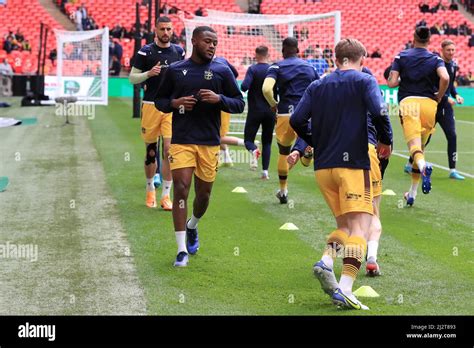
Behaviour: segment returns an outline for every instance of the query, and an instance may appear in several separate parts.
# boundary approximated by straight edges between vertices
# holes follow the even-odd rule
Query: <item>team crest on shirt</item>
[[[211,80],[213,77],[213,72],[210,70],[206,71],[204,73],[204,79],[209,80]]]

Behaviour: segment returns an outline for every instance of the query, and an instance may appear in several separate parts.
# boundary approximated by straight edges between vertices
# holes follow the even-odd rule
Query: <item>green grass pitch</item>
[[[410,185],[410,177],[403,173],[404,157],[392,155],[383,187],[395,191],[397,196],[383,196],[381,208],[383,232],[379,250],[379,261],[383,275],[377,278],[365,278],[362,269],[353,289],[369,284],[381,297],[360,299],[372,309],[365,313],[336,310],[312,274],[312,265],[320,258],[326,235],[334,228],[334,220],[315,184],[313,170],[298,165],[289,175],[289,205],[280,205],[274,195],[278,185],[276,170],[277,149],[274,141],[269,181],[262,182],[258,172],[251,172],[247,163],[236,164],[233,168],[221,168],[212,192],[210,208],[199,224],[201,249],[185,269],[175,269],[172,265],[176,251],[171,213],[144,207],[145,183],[143,171],[144,146],[141,140],[139,120],[131,118],[131,99],[112,98],[107,107],[97,107],[95,119],[74,118],[75,126],[60,127],[64,119],[54,115],[54,108],[18,108],[19,100],[13,99],[14,106],[4,115],[20,117],[38,117],[38,125],[0,129],[0,176],[9,176],[9,188],[0,194],[0,209],[6,209],[12,214],[7,223],[0,226],[0,241],[37,243],[40,251],[37,263],[13,260],[5,262],[7,281],[0,283],[0,303],[10,303],[9,312],[2,306],[3,314],[145,313],[155,315],[209,314],[246,315],[464,315],[474,313],[471,284],[474,277],[474,220],[472,216],[474,205],[474,108],[456,108],[459,170],[472,176],[461,182],[450,181],[447,170],[434,168],[432,194],[424,195],[420,192],[413,208],[403,207],[402,195]],[[447,167],[446,141],[440,128],[434,136],[427,152],[427,160],[441,166]],[[392,118],[396,150],[399,155],[407,154],[397,118]],[[287,221],[300,227],[297,231],[278,230]],[[245,187],[247,194],[230,193],[237,186]],[[73,197],[77,203],[77,209],[69,209]],[[336,274],[339,276],[341,260],[337,260]],[[15,159],[17,152],[24,156],[20,162]],[[45,285],[36,286],[40,278]]]

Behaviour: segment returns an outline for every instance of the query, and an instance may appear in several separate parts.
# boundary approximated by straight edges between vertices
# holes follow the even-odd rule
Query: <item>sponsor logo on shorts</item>
[[[353,201],[358,200],[363,196],[361,195],[356,193],[346,192],[345,195],[346,196],[346,200],[351,200]]]
[[[143,126],[141,129],[142,134],[145,134],[146,132],[146,130]]]
[[[173,163],[174,159],[170,154],[168,157],[169,163]]]

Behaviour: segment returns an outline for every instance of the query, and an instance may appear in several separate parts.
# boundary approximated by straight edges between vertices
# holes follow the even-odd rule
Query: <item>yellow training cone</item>
[[[233,189],[232,192],[235,193],[247,193],[247,191],[242,187],[237,187]]]
[[[397,194],[392,190],[388,189],[384,191],[383,190],[382,195],[394,196]]]
[[[372,287],[368,286],[361,286],[360,288],[353,292],[354,295],[358,297],[378,297],[380,296]]]
[[[299,230],[299,228],[295,225],[292,223],[286,223],[280,227],[280,230]]]

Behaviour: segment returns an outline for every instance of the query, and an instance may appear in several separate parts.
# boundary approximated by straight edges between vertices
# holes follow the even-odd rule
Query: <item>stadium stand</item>
[[[342,12],[342,37],[351,36],[359,38],[366,46],[370,54],[379,47],[382,58],[368,58],[365,63],[376,75],[380,83],[384,83],[383,72],[397,53],[405,48],[405,43],[412,39],[413,30],[418,22],[424,19],[429,27],[447,22],[453,27],[457,27],[468,20],[460,11],[439,10],[435,13],[421,13],[418,0],[387,0],[383,2],[376,2],[369,0],[362,0],[355,2],[347,2],[343,0],[324,0],[315,2],[299,0],[263,0],[260,7],[262,14],[306,14],[323,13],[338,10]],[[37,0],[26,1],[22,0],[9,0],[6,6],[0,6],[0,21],[1,49],[4,37],[10,29],[15,32],[17,27],[21,27],[32,46],[32,53],[15,51],[8,55],[4,50],[0,50],[0,58],[7,57],[17,73],[33,72],[36,68],[36,55],[39,38],[39,24],[41,20],[52,28],[61,27],[41,6]],[[65,11],[70,17],[80,4],[84,4],[89,14],[100,27],[107,26],[111,28],[118,24],[129,30],[135,20],[135,0],[125,0],[121,1],[109,0],[96,1],[92,0],[84,0],[65,4]],[[175,0],[167,2],[169,6],[178,9],[177,13],[170,14],[175,26],[175,34],[179,36],[183,27],[182,16],[192,17],[198,7],[225,11],[242,12],[234,0]],[[240,54],[222,49],[217,54],[224,56],[237,67],[242,78],[248,66],[249,52],[264,40],[257,35],[228,34],[223,32],[218,33],[221,41],[238,40],[243,46]],[[432,35],[431,49],[437,51],[443,39],[449,38],[457,44],[457,60],[463,72],[474,71],[474,56],[468,44],[471,35]],[[119,42],[123,47],[122,65],[128,69],[133,53],[133,40],[123,37]],[[307,40],[301,40],[300,49],[302,53],[310,47],[320,43],[322,49],[326,43],[318,42],[310,31]],[[148,17],[148,10],[146,6],[140,6],[140,17],[143,24]],[[55,47],[54,35],[50,34],[47,52]],[[54,74],[54,66],[48,58],[46,71]],[[280,53],[269,44],[271,57],[279,57]],[[430,8],[438,4],[439,0],[431,0],[427,2]],[[449,9],[449,4],[446,0],[442,3]],[[59,7],[62,0],[55,0]]]
[[[342,37],[352,36],[358,39],[365,44],[371,54],[378,46],[382,53],[382,58],[367,58],[366,64],[378,78],[379,83],[384,83],[383,72],[397,53],[404,49],[404,43],[410,41],[416,24],[424,18],[428,26],[446,21],[452,26],[458,26],[466,21],[470,23],[464,15],[458,11],[444,10],[439,10],[435,13],[421,13],[418,6],[419,0],[388,0],[381,2],[362,0],[351,2],[342,0],[320,1],[314,3],[310,1],[305,2],[301,0],[263,0],[260,11],[265,14],[299,14],[322,13],[340,10],[342,17]],[[474,71],[474,57],[472,49],[468,47],[469,36],[443,35],[433,35],[430,49],[438,51],[442,40],[448,38],[454,41],[457,46],[457,60],[462,71]],[[430,8],[438,4],[438,0],[427,1]],[[315,44],[309,32],[309,44]],[[449,7],[448,1],[444,1],[445,6]]]
[[[40,4],[38,0],[8,0],[7,5],[0,5],[0,60],[7,58],[15,73],[32,73],[36,72],[40,29],[40,23],[42,22],[50,28],[48,35],[47,50],[47,54],[56,47],[56,42],[52,29],[62,29],[62,27]],[[31,44],[31,51],[25,51],[15,50],[8,54],[2,49],[5,38],[9,31],[15,33],[19,27],[26,38]],[[54,68],[50,60],[46,59],[45,73],[54,73]]]

